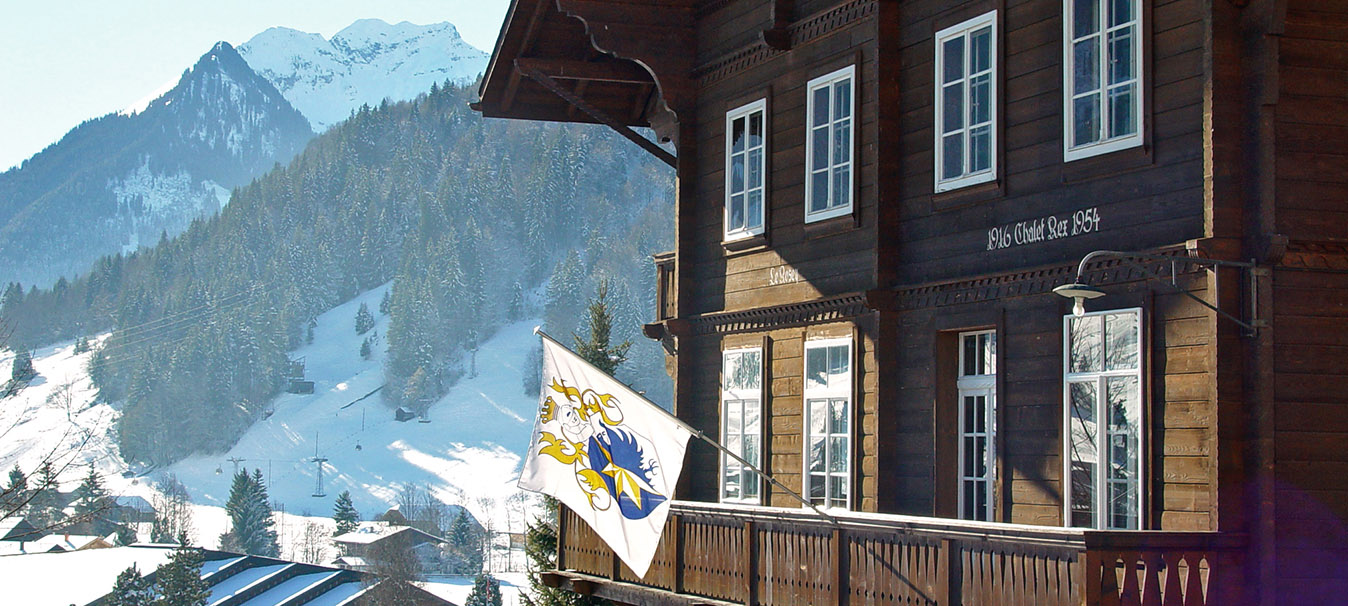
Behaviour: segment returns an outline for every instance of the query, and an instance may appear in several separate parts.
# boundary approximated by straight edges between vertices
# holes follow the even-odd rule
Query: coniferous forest
[[[659,346],[640,337],[639,328],[654,310],[654,271],[649,255],[671,247],[672,170],[604,128],[483,119],[466,106],[476,88],[445,85],[413,101],[363,108],[315,140],[290,163],[234,191],[230,203],[214,218],[195,221],[183,234],[132,254],[103,257],[87,273],[40,290],[12,282],[4,290],[0,315],[15,329],[9,344],[14,348],[103,335],[89,370],[102,399],[123,404],[118,437],[124,459],[160,466],[194,453],[224,451],[257,418],[290,375],[289,351],[303,344],[314,317],[357,294],[393,280],[391,295],[378,313],[390,315],[387,344],[385,401],[393,405],[425,406],[467,371],[467,353],[505,322],[537,317],[558,337],[575,331],[600,279],[609,280],[608,299],[616,317],[613,340],[635,342],[620,377],[664,402],[670,390]]]

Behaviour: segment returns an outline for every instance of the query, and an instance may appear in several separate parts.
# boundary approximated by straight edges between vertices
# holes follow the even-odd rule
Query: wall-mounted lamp
[[[1267,275],[1269,270],[1259,268],[1252,262],[1227,261],[1193,256],[1168,256],[1144,253],[1099,250],[1089,253],[1080,261],[1075,282],[1053,288],[1053,292],[1064,297],[1074,299],[1073,314],[1078,317],[1084,315],[1084,300],[1102,297],[1106,292],[1086,283],[1083,276],[1086,266],[1091,260],[1101,257],[1115,257],[1129,265],[1142,270],[1147,279],[1158,279],[1143,267],[1131,259],[1140,259],[1167,261],[1171,263],[1170,280],[1166,282],[1177,292],[1184,295],[1243,327],[1249,337],[1256,334],[1258,328],[1267,325],[1265,321],[1259,319],[1257,311],[1258,293],[1256,276]],[[1239,268],[1250,273],[1250,321],[1246,322],[1202,299],[1181,286],[1176,281],[1178,263],[1191,263],[1213,267],[1229,266]]]
[[[1073,315],[1077,317],[1082,317],[1085,312],[1083,302],[1088,299],[1094,299],[1105,295],[1105,292],[1095,287],[1079,282],[1062,285],[1054,288],[1053,292],[1061,296],[1074,299],[1073,311]]]

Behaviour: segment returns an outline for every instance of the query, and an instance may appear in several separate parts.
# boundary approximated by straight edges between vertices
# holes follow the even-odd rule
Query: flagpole
[[[673,422],[718,450],[733,458],[750,471],[765,479],[771,484],[811,509],[819,516],[832,525],[839,526],[838,520],[824,512],[820,508],[763,471],[739,455],[709,437],[702,431],[690,425],[663,408],[647,400],[651,406]],[[542,331],[540,327],[535,327],[534,334],[552,342],[558,346],[569,351],[584,363],[596,371],[607,376],[612,376],[577,354],[564,344]]]

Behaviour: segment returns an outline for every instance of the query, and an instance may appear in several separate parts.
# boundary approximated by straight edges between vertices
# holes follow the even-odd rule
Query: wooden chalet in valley
[[[694,443],[652,571],[637,579],[577,517],[562,517],[558,570],[544,579],[572,590],[631,604],[1329,604],[1348,600],[1348,149],[1348,3],[1335,0],[514,0],[480,91],[484,116],[607,124],[677,170],[676,250],[657,257],[658,309],[646,332],[670,351],[677,414],[837,516],[833,526],[711,449]],[[630,130],[648,125],[672,152]]]

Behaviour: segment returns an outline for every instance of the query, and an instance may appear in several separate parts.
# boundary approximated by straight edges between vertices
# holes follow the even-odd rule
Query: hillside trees
[[[195,452],[224,450],[234,443],[283,385],[290,350],[305,343],[309,321],[354,295],[392,281],[387,306],[386,398],[401,406],[408,380],[421,368],[429,391],[416,395],[434,401],[466,371],[465,349],[470,328],[484,341],[512,316],[514,295],[535,289],[561,261],[566,275],[548,312],[550,329],[562,335],[576,327],[583,310],[577,293],[591,292],[600,273],[613,279],[612,295],[632,296],[631,307],[648,317],[654,286],[649,256],[671,245],[672,173],[603,128],[484,120],[466,108],[472,88],[448,86],[415,101],[362,109],[315,140],[289,164],[235,190],[230,202],[217,216],[193,222],[184,233],[149,249],[101,258],[87,273],[47,291],[7,284],[0,302],[0,316],[18,329],[13,341],[37,344],[113,331],[95,342],[89,370],[102,399],[124,402],[117,435],[124,458],[162,466]],[[628,379],[654,395],[670,390],[659,346],[642,340],[633,350]],[[614,326],[615,340],[636,339],[639,326]]]
[[[230,529],[220,537],[221,549],[254,555],[279,557],[279,548],[264,480],[260,468],[250,476],[246,469],[241,469],[233,478],[230,495],[225,508],[230,521]]]

